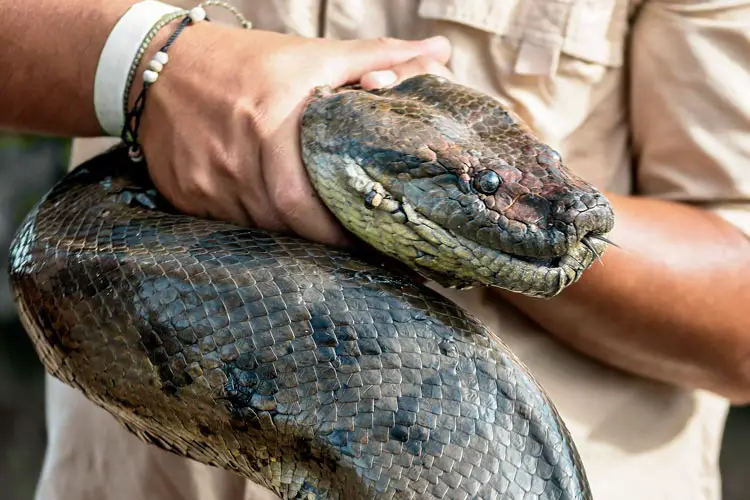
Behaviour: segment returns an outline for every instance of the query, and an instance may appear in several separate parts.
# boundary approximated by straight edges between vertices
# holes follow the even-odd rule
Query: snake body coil
[[[498,337],[451,302],[414,280],[414,271],[450,286],[493,285],[533,295],[552,296],[577,279],[606,245],[601,237],[612,227],[612,208],[596,190],[566,171],[558,157],[492,98],[435,77],[419,76],[390,89],[373,92],[319,89],[308,105],[302,123],[302,153],[312,181],[325,202],[348,229],[392,259],[334,249],[295,238],[187,216],[179,213],[155,192],[145,167],[131,165],[123,148],[116,148],[83,164],[54,187],[24,220],[11,246],[10,275],[21,317],[47,370],[101,406],[141,438],[167,450],[238,473],[271,489],[283,498],[566,499],[591,499],[585,472],[568,431],[543,390]]]

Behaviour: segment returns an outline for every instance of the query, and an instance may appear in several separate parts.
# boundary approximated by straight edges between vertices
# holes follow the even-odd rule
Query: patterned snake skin
[[[21,317],[47,370],[97,403],[145,441],[201,462],[232,470],[271,489],[283,498],[590,500],[591,496],[583,466],[568,431],[541,387],[497,336],[445,298],[420,283],[414,270],[445,285],[491,285],[539,296],[552,296],[577,279],[604,248],[614,219],[610,205],[596,190],[567,171],[556,153],[541,143],[494,99],[435,77],[420,76],[378,92],[317,90],[302,121],[304,160],[317,191],[346,227],[381,252],[337,250],[299,239],[181,215],[156,193],[144,166],[131,164],[122,146],[81,165],[56,185],[23,222],[11,247],[10,275]]]

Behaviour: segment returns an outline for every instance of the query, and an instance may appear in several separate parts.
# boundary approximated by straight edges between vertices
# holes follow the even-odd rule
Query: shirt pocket
[[[562,58],[572,58],[593,66],[618,67],[623,65],[630,8],[638,2],[628,0],[419,0],[418,15],[423,20],[435,20],[453,23],[490,34],[493,42],[514,49],[514,58],[510,62],[513,73],[521,75],[552,76],[557,73]],[[510,61],[505,57],[502,63],[506,66]]]

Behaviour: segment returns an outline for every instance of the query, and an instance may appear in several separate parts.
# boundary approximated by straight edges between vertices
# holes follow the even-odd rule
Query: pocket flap
[[[627,29],[629,0],[420,0],[418,11],[419,17],[457,23],[500,36],[512,43],[519,44],[519,54],[515,70],[520,73],[533,73],[553,71],[560,54],[564,54],[593,63],[616,67],[622,65]],[[550,67],[545,70],[537,67],[541,65]]]

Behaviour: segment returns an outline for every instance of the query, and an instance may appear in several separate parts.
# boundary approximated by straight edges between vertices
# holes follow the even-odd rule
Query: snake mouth
[[[582,237],[578,243],[572,246],[572,252],[570,250],[564,254],[546,258],[538,258],[515,254],[510,254],[514,259],[525,262],[528,264],[551,269],[560,267],[567,256],[573,252],[578,253],[582,246],[588,249],[592,255],[591,261],[597,260],[602,263],[601,257],[604,251],[611,245],[617,246],[603,234],[593,233],[589,233]]]
[[[604,234],[590,233],[580,239],[578,243],[570,246],[564,254],[548,258],[537,258],[510,254],[483,246],[473,241],[457,235],[452,235],[460,245],[468,251],[456,269],[456,274],[469,283],[458,286],[465,289],[477,285],[501,288],[529,296],[549,298],[557,295],[580,278],[605,252],[610,245],[614,245]]]
[[[510,257],[516,260],[524,263],[531,266],[535,266],[541,268],[546,268],[551,269],[560,267],[560,265],[563,259],[564,255],[558,256],[551,258],[537,258],[514,254],[509,254]]]

